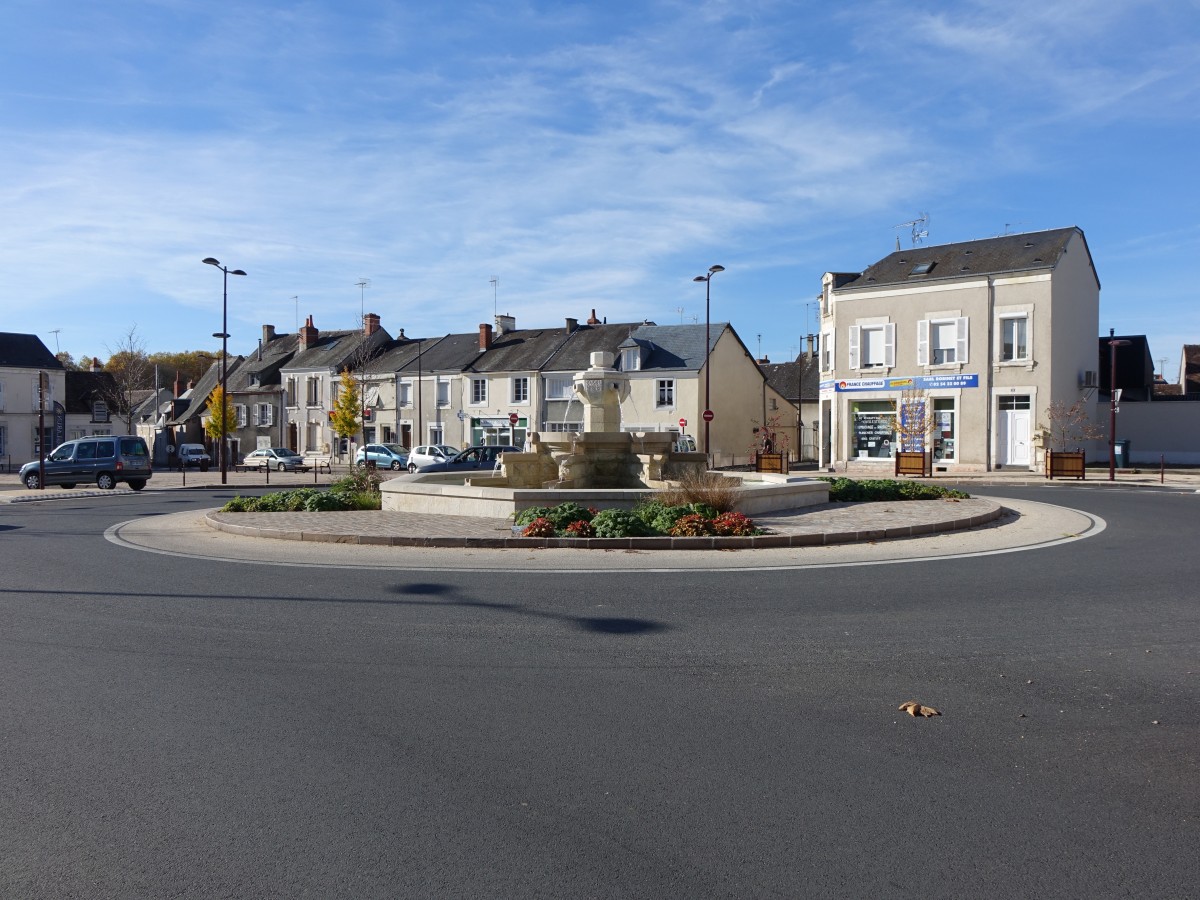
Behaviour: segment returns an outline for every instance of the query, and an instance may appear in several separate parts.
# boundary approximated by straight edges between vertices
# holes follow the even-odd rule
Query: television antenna
[[[362,321],[365,317],[365,289],[371,286],[371,280],[361,276],[355,285],[360,287],[360,326],[362,325]]]
[[[494,316],[498,315],[498,292],[499,276],[492,276],[489,281],[493,288],[494,312]]]
[[[62,329],[54,329],[49,332],[55,336],[56,344],[56,356],[60,351],[58,335]]]
[[[915,246],[922,242],[929,234],[928,228],[929,216],[928,212],[922,212],[919,217],[913,220],[894,226],[893,227],[897,229],[907,227],[911,228],[911,237],[912,245]],[[899,235],[897,235],[897,249],[899,249]]]
[[[684,322],[684,307],[680,306],[675,307],[675,311],[679,314],[680,318],[680,323],[683,324]]]
[[[293,295],[292,299],[295,305],[295,327],[297,334],[299,329],[298,320],[298,295]]]
[[[1008,222],[1004,223],[1004,230],[1003,234],[1007,235],[1011,233],[1014,226],[1022,225],[1026,223],[1023,221],[1019,221],[1017,222]]]

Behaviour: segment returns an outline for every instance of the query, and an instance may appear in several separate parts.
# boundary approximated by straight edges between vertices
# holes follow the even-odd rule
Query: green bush
[[[380,485],[384,479],[377,470],[370,469],[365,466],[352,466],[347,475],[330,485],[330,491],[353,494],[378,492]]]
[[[308,511],[312,512],[362,510],[377,510],[381,508],[381,495],[376,491],[354,492],[342,490],[327,491],[313,488],[302,488],[293,490],[265,494],[259,497],[235,497],[222,507],[222,511],[233,512],[285,512]]]
[[[577,521],[590,522],[594,515],[588,509],[584,508],[573,502],[565,502],[550,509],[546,516],[554,525],[557,530],[563,530],[570,524]]]
[[[688,506],[691,512],[706,519],[714,519],[721,511],[713,506],[703,502],[693,502]]]
[[[968,499],[970,494],[926,482],[870,479],[860,481],[843,477],[820,479],[830,483],[830,502],[872,502],[940,499]]]
[[[531,507],[517,512],[514,519],[514,523],[519,526],[524,526],[528,525],[536,519],[541,518],[548,518],[551,511],[551,507]]]
[[[633,514],[635,515],[648,525],[652,525],[657,518],[670,507],[666,504],[656,499],[645,498],[637,503],[632,510]]]
[[[661,511],[650,523],[656,532],[663,534],[669,534],[677,522],[683,517],[692,513],[690,506],[664,506]]]
[[[653,534],[651,528],[638,517],[629,511],[613,509],[599,511],[592,519],[591,523],[597,537],[606,538],[649,536]]]

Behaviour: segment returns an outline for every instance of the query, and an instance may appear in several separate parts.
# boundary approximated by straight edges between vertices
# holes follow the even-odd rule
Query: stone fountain
[[[495,517],[505,517],[530,506],[550,506],[569,501],[596,508],[631,508],[652,491],[707,470],[707,454],[675,451],[673,432],[625,432],[621,430],[621,403],[629,394],[628,376],[613,367],[613,353],[592,352],[588,369],[573,376],[573,391],[584,407],[584,431],[543,435],[530,431],[525,452],[503,454],[499,472],[470,474],[442,473],[396,477],[381,484],[383,510],[388,510]],[[743,482],[743,501],[737,507],[748,515],[825,503],[828,499],[828,484],[797,477],[740,473],[734,476]]]

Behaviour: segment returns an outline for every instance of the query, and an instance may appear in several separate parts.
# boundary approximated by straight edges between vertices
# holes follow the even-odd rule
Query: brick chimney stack
[[[594,307],[591,311],[591,314],[587,321],[587,324],[592,326],[601,324],[596,315],[596,311]]]
[[[276,339],[277,335],[276,336],[275,326],[267,324],[262,325],[262,343],[265,345]]]
[[[305,324],[300,328],[299,335],[299,349],[303,351],[316,344],[319,337],[319,331],[314,325],[311,313],[307,319]]]
[[[479,347],[480,351],[486,351],[490,349],[492,344],[492,336],[493,330],[491,324],[481,323],[479,326]]]
[[[364,314],[363,321],[363,326],[364,334],[369,337],[379,331],[380,323],[380,318],[378,314],[372,313]]]
[[[181,373],[177,370],[173,387],[173,398],[180,398],[184,389],[181,377]]]
[[[578,329],[578,320],[574,318],[568,317],[565,320],[565,331],[568,336]]]

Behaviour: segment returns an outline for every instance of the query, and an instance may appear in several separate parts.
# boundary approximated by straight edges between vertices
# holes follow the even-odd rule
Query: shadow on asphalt
[[[663,632],[671,629],[664,623],[649,619],[626,617],[575,616],[567,614],[534,609],[521,604],[479,600],[456,596],[456,587],[444,584],[419,582],[400,585],[390,588],[394,593],[413,596],[412,600],[403,600],[397,602],[440,607],[453,606],[491,610],[564,622],[586,632],[610,635],[638,635]],[[416,599],[424,596],[431,599]]]

